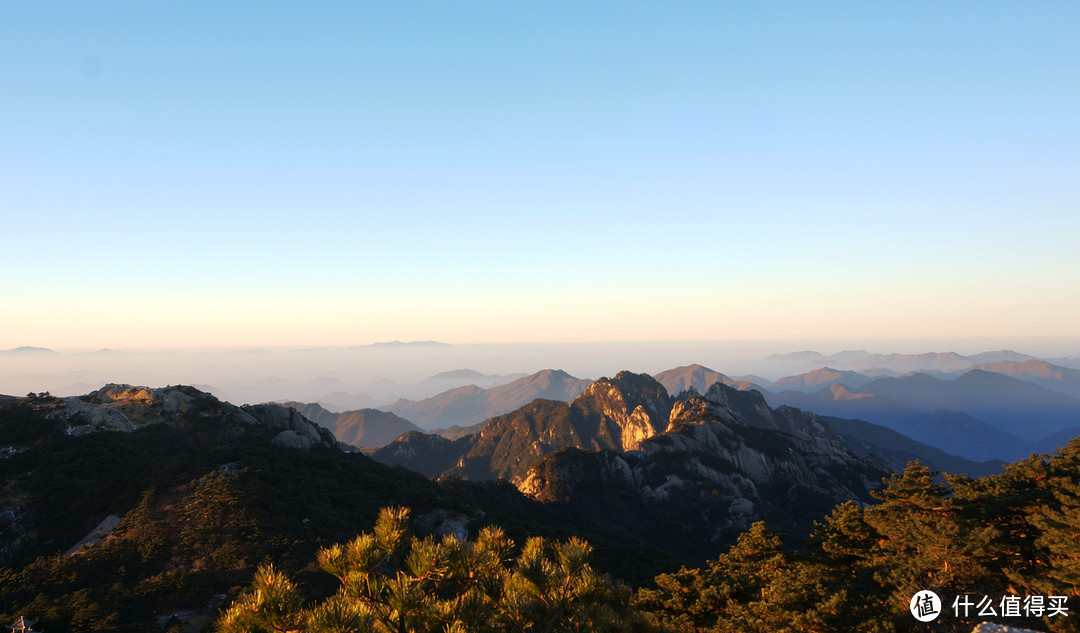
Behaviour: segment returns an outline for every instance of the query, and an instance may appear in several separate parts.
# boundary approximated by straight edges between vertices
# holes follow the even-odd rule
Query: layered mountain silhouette
[[[977,461],[992,459],[1015,459],[1029,454],[1032,443],[1002,431],[965,413],[953,411],[937,411],[923,412],[886,397],[850,390],[842,385],[833,385],[813,393],[790,391],[779,393],[766,392],[765,396],[772,406],[788,405],[825,416],[866,421],[894,430],[910,438],[953,454]]]
[[[983,363],[996,363],[1004,361],[1021,362],[1032,360],[1032,356],[1009,350],[991,351],[967,356],[952,352],[937,352],[913,354],[891,353],[886,354],[872,353],[862,350],[852,350],[830,355],[809,351],[770,355],[766,360],[775,367],[802,368],[801,371],[808,371],[824,367],[856,371],[871,370],[885,370],[899,374],[918,372],[937,371],[947,373],[965,371]]]
[[[979,461],[946,452],[929,444],[921,442],[884,426],[859,420],[822,416],[822,420],[842,437],[860,457],[872,454],[885,460],[894,471],[901,472],[907,464],[916,459],[935,471],[979,477],[1000,473],[1004,462],[997,459]],[[1049,452],[1069,441],[1061,442],[1040,450]],[[938,439],[930,433],[932,439]],[[961,447],[963,442],[956,442]]]
[[[825,415],[870,421],[891,428],[919,441],[973,460],[1022,458],[1041,448],[1043,438],[1070,438],[1080,433],[1080,401],[1059,391],[1052,391],[1030,381],[980,369],[972,369],[950,380],[918,372],[904,376],[873,379],[859,373],[822,370],[776,381],[765,395],[772,406],[786,404]],[[1068,370],[1037,361],[1003,361],[985,367],[999,367],[1020,375],[1038,374],[1062,388],[1069,389],[1071,376]],[[816,390],[804,386],[826,376],[834,376],[834,381],[827,387]],[[774,392],[778,384],[801,388]]]
[[[1032,383],[996,373],[980,370],[970,370],[954,380],[944,380],[921,374],[897,378],[884,378],[865,385],[858,391],[886,397],[921,411],[949,410],[965,412],[1003,431],[1031,440],[1038,439],[1059,431],[1080,426],[1080,401],[1057,392],[1050,391]]]
[[[576,378],[560,370],[547,369],[508,383],[486,389],[473,385],[452,389],[427,399],[415,401],[402,399],[381,408],[411,421],[425,429],[456,426],[468,426],[498,415],[512,411],[538,398],[568,401],[584,391],[591,381]]]
[[[1075,398],[1080,398],[1080,370],[1063,367],[1040,360],[1029,360],[1024,362],[1012,361],[1002,361],[994,363],[982,363],[976,365],[972,368],[1005,375],[1036,384],[1046,389],[1060,392]]]

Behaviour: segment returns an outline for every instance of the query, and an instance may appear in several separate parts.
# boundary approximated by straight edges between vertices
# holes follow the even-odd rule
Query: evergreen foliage
[[[603,632],[644,631],[648,628],[630,607],[630,589],[594,571],[588,561],[591,547],[581,540],[551,541],[538,537],[528,539],[515,558],[513,543],[500,528],[484,528],[472,543],[448,535],[440,541],[413,536],[408,529],[409,510],[401,508],[385,508],[372,530],[344,545],[338,544],[322,549],[317,556],[321,568],[339,579],[340,589],[327,599],[306,605],[296,585],[270,565],[259,569],[250,588],[224,612],[218,623],[220,633],[348,632],[413,633],[444,631],[448,633]]]

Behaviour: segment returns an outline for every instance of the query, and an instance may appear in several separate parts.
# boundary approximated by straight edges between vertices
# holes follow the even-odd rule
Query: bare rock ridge
[[[599,448],[611,448],[619,450],[634,450],[640,442],[661,432],[667,427],[672,405],[672,400],[662,385],[650,376],[623,371],[611,379],[603,378],[594,383],[580,396],[573,401],[570,407],[580,414],[584,422],[583,430],[589,432],[594,425],[597,429],[591,442]]]
[[[59,398],[52,398],[41,406],[50,408],[48,418],[66,422],[68,435],[80,435],[104,431],[132,432],[138,428],[153,424],[181,425],[193,419],[210,419],[242,428],[246,426],[259,427],[278,431],[272,441],[277,445],[307,450],[317,445],[337,448],[337,442],[332,432],[310,421],[294,409],[277,404],[244,405],[239,407],[219,400],[211,395],[189,386],[170,386],[158,388],[120,384],[108,384],[83,396]]]

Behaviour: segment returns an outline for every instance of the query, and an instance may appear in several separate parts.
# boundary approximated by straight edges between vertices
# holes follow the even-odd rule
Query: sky
[[[106,3],[0,2],[0,350],[27,344],[58,349],[352,345],[397,339],[474,343],[1078,336],[1080,319],[1080,81],[1080,5],[1074,2],[676,2]]]

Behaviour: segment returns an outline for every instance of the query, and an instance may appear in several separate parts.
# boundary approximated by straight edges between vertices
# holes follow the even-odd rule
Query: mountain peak
[[[48,348],[29,346],[20,346],[15,348],[14,348],[0,352],[0,353],[13,354],[57,354],[54,350]]]
[[[668,423],[673,402],[663,385],[651,376],[621,370],[614,378],[602,378],[595,382],[570,404],[572,408],[584,416],[591,426],[596,425],[596,441],[602,446],[630,450],[643,440],[663,431]]]
[[[678,395],[685,391],[693,390],[698,393],[703,393],[715,382],[733,383],[734,381],[721,373],[699,364],[692,364],[674,368],[655,374],[654,378],[662,384],[670,395]]]

